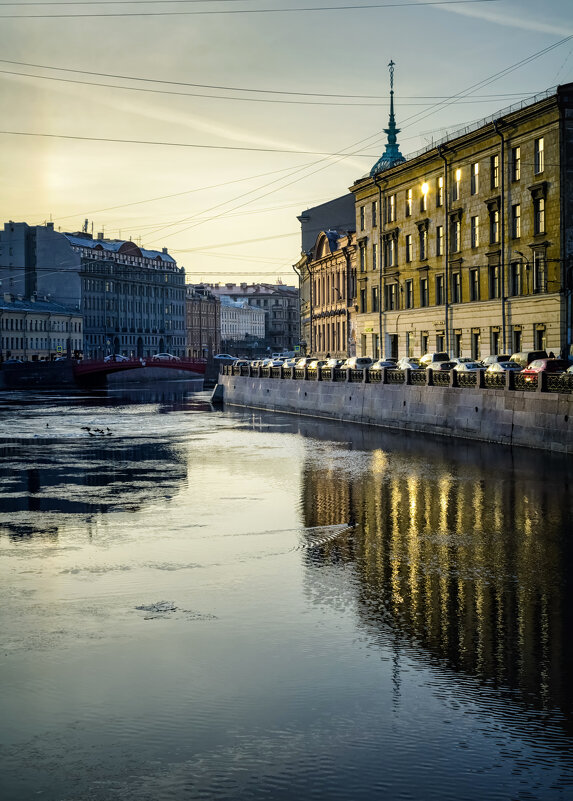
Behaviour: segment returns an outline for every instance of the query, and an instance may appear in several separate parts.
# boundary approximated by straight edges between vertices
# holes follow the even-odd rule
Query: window
[[[490,299],[499,298],[500,296],[500,278],[499,265],[489,265],[489,295]]]
[[[470,189],[471,195],[476,195],[479,191],[479,164],[480,163],[476,162],[471,164],[471,176]]]
[[[409,188],[406,193],[406,197],[405,216],[408,217],[412,215],[412,202],[413,190]]]
[[[396,219],[396,195],[395,194],[388,196],[387,203],[387,222],[394,222]]]
[[[455,180],[452,189],[452,200],[456,201],[460,199],[461,175],[461,169],[457,169],[454,174]]]
[[[496,189],[499,185],[499,155],[493,155],[490,159],[490,185],[491,189]]]
[[[413,257],[412,238],[412,234],[407,234],[405,237],[405,259],[407,263],[411,262]]]
[[[451,225],[450,248],[452,253],[459,252],[461,245],[461,221],[458,219],[451,220]]]
[[[479,284],[479,273],[478,269],[470,269],[469,274],[470,296],[470,301],[476,301],[480,299]]]
[[[521,164],[521,160],[520,147],[518,146],[511,149],[511,171],[512,181],[516,181],[520,180]]]
[[[436,278],[436,282],[435,286],[436,292],[436,305],[443,305],[445,301],[444,294],[444,276],[439,274]]]
[[[366,272],[366,252],[364,243],[361,243],[359,247],[359,256],[360,268],[360,272]]]
[[[492,209],[489,214],[490,228],[490,243],[494,244],[499,242],[499,211],[496,209]]]
[[[427,230],[424,229],[419,232],[420,244],[420,260],[424,260],[428,258],[427,249],[427,236],[428,238]]]
[[[359,308],[360,312],[364,313],[367,311],[366,298],[366,289],[360,289],[359,304]]]
[[[451,288],[452,292],[452,303],[461,303],[462,301],[461,280],[461,276],[460,272],[456,272],[452,274]]]
[[[520,328],[518,329],[514,329],[512,333],[513,347],[512,349],[514,353],[519,353],[522,349],[522,332]]]
[[[459,358],[462,354],[462,333],[456,332],[454,335],[454,356]]]
[[[471,356],[475,361],[479,360],[480,356],[480,331],[473,331],[471,335]]]
[[[436,187],[436,207],[440,207],[443,206],[444,181],[443,176],[439,176],[437,180]]]
[[[510,269],[510,295],[519,295],[523,294],[523,263],[520,261],[511,262]]]
[[[479,246],[479,216],[472,216],[470,221],[471,241],[471,247],[475,248]]]
[[[535,251],[533,254],[533,293],[540,293],[546,291],[545,280],[545,261],[543,253]]]
[[[427,212],[427,196],[429,188],[427,182],[424,182],[421,189],[422,193],[420,199],[420,212]]]
[[[429,301],[428,288],[428,278],[421,278],[420,281],[420,306],[424,307],[429,305]]]
[[[389,239],[386,243],[386,267],[396,267],[396,241],[393,239]]]
[[[535,140],[534,147],[534,171],[536,175],[544,171],[544,138],[542,137]]]
[[[545,232],[545,198],[539,197],[534,200],[534,234],[540,234]]]
[[[405,308],[413,308],[414,303],[413,292],[413,280],[410,279],[406,280],[404,285],[405,287]]]
[[[372,202],[371,208],[372,220],[372,227],[377,227],[378,223],[378,202],[377,200]]]
[[[361,231],[365,230],[365,208],[366,207],[362,206],[359,209],[359,221],[360,229]]]
[[[373,287],[371,291],[371,310],[376,313],[379,309],[379,302],[378,287]]]
[[[422,332],[421,335],[420,339],[421,347],[421,353],[424,354],[428,352],[428,346],[429,336],[427,332]]]
[[[397,302],[398,296],[398,283],[392,283],[385,286],[386,294],[386,310],[395,310],[398,306]]]
[[[521,209],[520,204],[513,204],[511,211],[511,234],[512,238],[519,238],[521,235]]]
[[[444,228],[441,224],[436,227],[436,256],[441,256],[444,252]]]
[[[377,243],[373,243],[372,248],[372,267],[373,271],[378,269],[378,247]]]

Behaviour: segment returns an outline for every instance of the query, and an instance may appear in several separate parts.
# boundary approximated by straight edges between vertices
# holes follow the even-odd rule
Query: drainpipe
[[[350,261],[350,250],[348,245],[342,246],[342,250],[345,260],[345,290],[346,324],[346,351],[347,357],[350,357],[350,311],[351,293],[350,280],[351,276]],[[347,241],[349,241],[349,235],[347,235]]]
[[[298,279],[299,295],[299,346],[302,336],[302,317],[301,313],[302,293],[302,279],[301,272],[297,269],[296,265],[292,265],[293,270],[297,275]]]
[[[500,266],[501,274],[501,304],[502,326],[502,343],[503,353],[507,353],[506,342],[506,302],[505,279],[505,250],[506,246],[505,237],[505,140],[503,135],[499,129],[500,120],[494,120],[493,124],[495,131],[501,140],[501,155],[500,159],[501,165],[501,218],[500,222],[501,254],[501,262]]]
[[[313,327],[313,310],[314,306],[313,275],[310,265],[311,252],[309,251],[305,253],[306,259],[306,265],[309,276],[309,316],[310,322],[309,335],[309,354],[314,354]]]
[[[383,359],[385,348],[385,344],[383,336],[383,284],[382,280],[383,260],[382,233],[383,223],[383,212],[382,214],[383,201],[382,188],[375,174],[374,181],[378,189],[379,200],[378,201],[378,214],[379,218],[378,223],[379,238],[378,245],[378,257],[379,263],[378,267],[379,275],[379,290],[378,301],[379,307],[378,311],[379,337],[379,357]]]
[[[444,254],[445,260],[444,264],[445,284],[445,324],[446,346],[446,352],[450,354],[451,339],[450,334],[450,324],[449,303],[450,291],[449,268],[449,199],[448,172],[448,164],[443,145],[438,145],[437,152],[444,162]]]

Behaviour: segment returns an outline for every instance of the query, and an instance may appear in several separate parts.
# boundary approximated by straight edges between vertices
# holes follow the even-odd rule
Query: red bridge
[[[120,360],[82,360],[73,365],[74,378],[79,379],[93,377],[104,376],[108,374],[130,370],[148,368],[159,368],[171,370],[177,370],[204,375],[206,367],[206,359],[200,359],[162,360],[151,357],[144,357],[140,359]]]

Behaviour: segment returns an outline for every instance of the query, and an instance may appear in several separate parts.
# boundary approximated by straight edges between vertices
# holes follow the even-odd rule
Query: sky
[[[186,270],[186,281],[298,283],[292,268],[301,254],[299,214],[306,209],[342,195],[372,167],[384,150],[389,102],[388,62],[394,61],[395,110],[401,151],[405,156],[462,127],[555,86],[573,81],[573,1],[561,0],[488,0],[424,3],[417,0],[132,0],[119,2],[0,0],[0,225],[9,220],[40,224],[53,220],[56,230],[79,231],[88,219],[88,230],[112,238],[132,239],[145,248],[168,250]]]

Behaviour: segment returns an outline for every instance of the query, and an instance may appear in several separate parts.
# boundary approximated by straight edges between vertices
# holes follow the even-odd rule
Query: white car
[[[104,358],[105,363],[106,362],[126,362],[131,360],[127,357],[119,354],[110,354]]]
[[[486,369],[482,363],[473,361],[467,361],[469,362],[456,363],[453,369],[457,372],[477,372],[482,371]]]
[[[340,369],[365,369],[369,368],[372,364],[373,360],[369,357],[350,357],[341,365]]]
[[[180,357],[167,353],[160,353],[152,356],[152,360],[167,361],[180,361]]]
[[[396,366],[399,369],[403,370],[412,369],[422,369],[419,359],[415,357],[406,357],[399,360]]]
[[[231,355],[222,353],[223,354],[217,354],[212,357],[215,359],[226,359],[233,360],[237,357]]]
[[[376,370],[374,371],[380,370],[383,368],[397,369],[397,365],[396,362],[385,359],[379,359],[371,364],[369,367],[370,370]]]
[[[494,373],[510,371],[519,371],[523,368],[516,362],[508,362],[498,362],[490,363],[486,370],[487,373]]]

